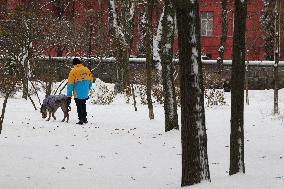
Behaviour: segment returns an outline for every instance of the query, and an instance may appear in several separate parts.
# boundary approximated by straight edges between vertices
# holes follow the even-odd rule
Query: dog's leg
[[[54,110],[52,113],[52,117],[53,117],[55,121],[56,119],[56,118],[54,114],[55,114]]]
[[[64,111],[64,117],[62,121],[63,122],[64,122],[66,117],[66,113]]]
[[[64,122],[66,118],[66,121],[68,124],[69,116],[67,112],[64,112],[64,119],[61,121]]]
[[[64,119],[61,121],[64,122],[65,120],[66,119],[67,124],[69,120],[68,106],[64,104],[61,106],[61,108],[64,114]]]
[[[51,112],[49,110],[48,112],[49,116],[47,120],[45,121],[50,121],[51,116]]]
[[[55,114],[58,108],[58,106],[56,106],[53,110],[53,114],[52,115],[54,119],[55,121],[56,119]]]

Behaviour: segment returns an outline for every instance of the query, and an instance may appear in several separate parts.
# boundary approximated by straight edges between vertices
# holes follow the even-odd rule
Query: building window
[[[211,12],[204,12],[202,13],[201,14],[201,36],[212,36],[213,32],[213,13]]]

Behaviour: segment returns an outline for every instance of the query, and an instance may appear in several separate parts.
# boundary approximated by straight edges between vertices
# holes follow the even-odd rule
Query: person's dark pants
[[[78,117],[80,121],[86,121],[87,119],[86,104],[86,99],[79,99],[75,98],[75,101],[77,108]]]

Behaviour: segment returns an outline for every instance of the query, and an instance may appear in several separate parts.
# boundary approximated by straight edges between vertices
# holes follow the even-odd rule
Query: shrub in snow
[[[224,79],[223,79],[221,74],[211,71],[209,71],[205,73],[203,77],[204,79],[204,85],[205,89],[204,93],[205,99],[205,104],[209,107],[219,105],[223,105],[227,103],[225,103],[223,86]],[[216,89],[219,88],[221,89]]]
[[[163,86],[161,85],[156,85],[154,86],[153,86],[152,90],[152,94],[154,99],[156,103],[160,104],[164,104],[164,95]]]
[[[14,96],[15,94],[19,89],[22,85],[20,85],[21,81],[18,74],[19,72],[14,64],[10,62],[5,62],[0,65],[0,96],[3,97],[7,95],[10,97]]]
[[[224,105],[226,104],[224,96],[224,90],[222,89],[206,89],[205,92],[205,102],[208,108],[209,107],[220,105]]]
[[[210,87],[210,89],[215,88],[215,89],[217,88],[221,88],[223,87],[223,83],[224,79],[223,80],[222,75],[211,70],[212,71],[205,71],[203,76],[204,84],[205,89],[209,89]]]
[[[0,88],[0,97],[5,97],[5,91],[4,93],[3,88]],[[15,90],[14,90],[10,93],[9,97],[14,97],[17,91]],[[0,81],[0,83],[1,83],[1,82]]]
[[[110,84],[108,84],[104,82],[97,78],[94,84],[93,85],[93,89],[91,92],[91,103],[96,104],[105,105],[109,104],[113,102],[115,97],[116,97],[116,92],[115,94],[114,86]]]
[[[140,98],[140,103],[144,105],[148,104],[147,103],[146,87],[147,86],[141,85],[135,85],[134,89]]]

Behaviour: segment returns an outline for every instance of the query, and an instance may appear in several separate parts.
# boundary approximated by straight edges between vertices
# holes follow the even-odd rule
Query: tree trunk
[[[223,63],[225,47],[226,42],[227,38],[228,24],[227,14],[228,16],[227,5],[227,0],[221,0],[222,12],[222,33],[220,41],[220,46],[218,50],[219,54],[219,57],[217,59],[217,63],[219,67],[219,73],[220,75],[223,69]]]
[[[273,52],[275,40],[275,17],[274,13],[273,8],[275,4],[275,0],[263,0],[264,5],[263,10],[262,17],[261,15],[261,20],[263,35],[263,47],[265,54],[265,60],[273,60]]]
[[[0,135],[2,130],[4,119],[6,107],[10,93],[10,92],[6,94],[4,98],[4,101],[2,107],[2,111],[0,119]]]
[[[123,58],[123,70],[122,68],[123,72],[123,79],[122,81],[123,85],[123,89],[126,90],[128,88],[129,84],[130,80],[129,82],[129,68],[130,70],[129,66],[130,68],[129,61],[130,54],[129,51],[130,51],[129,47],[127,47],[124,49]]]
[[[130,85],[132,94],[133,102],[134,110],[137,111],[137,104],[135,92],[134,87],[133,80],[134,82],[134,76],[133,75],[135,74],[130,74],[132,75],[132,79],[130,83],[131,87]]]
[[[41,106],[41,101],[39,97],[39,95],[36,88],[31,80],[31,85],[35,91],[35,93],[37,97],[39,103]]]
[[[173,129],[179,129],[178,122],[177,106],[175,88],[174,83],[174,79],[173,75],[174,71],[172,60],[173,56],[173,44],[175,27],[174,18],[174,9],[171,0],[165,0],[165,7],[164,16],[162,22],[162,41],[161,39],[162,45],[162,53],[161,57],[162,71],[163,84],[164,98],[165,121],[165,132],[169,131]]]
[[[231,95],[231,123],[230,146],[230,167],[229,174],[232,175],[241,172],[245,173],[244,154],[244,92],[245,70],[245,57],[246,53],[245,46],[245,39],[247,7],[247,0],[235,0],[235,14],[234,21],[233,54],[232,67],[231,84],[232,88]]]
[[[245,83],[246,97],[246,104],[249,105],[249,101],[248,86],[248,69],[249,61],[247,61],[247,64],[245,68]]]
[[[65,10],[65,5],[64,0],[55,0],[54,3],[55,3],[56,11],[56,15],[59,20],[62,20],[64,16]]]
[[[46,84],[46,93],[45,97],[49,96],[50,94],[51,96],[52,86],[52,82],[51,81],[47,81]]]
[[[7,2],[8,4],[7,0],[2,0],[1,4],[0,5],[0,19],[2,19],[6,16],[7,12]]]
[[[34,102],[29,93],[28,92],[28,97],[32,104],[35,110],[37,110],[36,106]]]
[[[114,45],[117,50],[117,57],[118,61],[117,68],[118,73],[117,74],[117,80],[118,78],[116,89],[119,89],[119,92],[122,92],[122,89],[126,90],[129,85],[129,62],[130,48],[132,43],[133,23],[134,14],[136,5],[136,1],[121,1],[121,13],[118,15],[116,11],[115,0],[108,0],[109,10],[109,14],[110,32],[114,40]]]
[[[274,67],[274,114],[279,114],[278,99],[278,85],[279,81],[278,72],[278,66],[280,58],[280,8],[281,4],[280,0],[278,0],[276,1],[275,10],[275,47],[274,58],[275,62]]]
[[[48,68],[47,75],[46,87],[45,87],[46,89],[45,93],[46,91],[45,97],[47,97],[47,96],[51,95],[52,90],[52,86],[53,80],[52,82],[54,75],[54,71],[52,63],[51,57],[49,54]]]
[[[27,101],[28,97],[28,91],[29,75],[29,65],[28,58],[27,58],[22,61],[24,61],[23,65],[24,63],[23,68],[23,80],[22,78],[23,91],[22,98],[26,99]]]
[[[191,1],[175,0],[176,12],[177,18],[178,36],[180,68],[181,102],[181,130],[182,152],[182,175],[181,186],[193,185],[204,180],[210,180],[210,176],[207,151],[207,137],[205,123],[204,98],[204,92],[202,75],[201,60],[200,35],[199,22],[199,10],[198,1]]]
[[[147,101],[149,112],[149,116],[150,120],[154,119],[154,114],[152,100],[152,74],[153,54],[153,48],[152,44],[153,38],[153,28],[152,24],[153,8],[153,0],[148,0],[145,8],[146,10],[146,34],[145,38],[146,54],[146,89]]]

